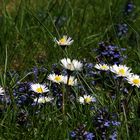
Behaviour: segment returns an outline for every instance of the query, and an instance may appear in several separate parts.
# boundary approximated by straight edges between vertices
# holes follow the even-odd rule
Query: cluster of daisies
[[[77,79],[74,75],[73,77],[73,71],[82,71],[83,67],[83,64],[79,61],[75,59],[71,60],[70,58],[65,58],[60,60],[60,63],[63,68],[67,70],[67,75],[55,74],[56,73],[49,74],[47,79],[51,81],[60,85],[61,84],[65,84],[69,86],[75,86],[79,83],[77,83]],[[125,78],[128,82],[130,84],[133,86],[137,86],[139,89],[140,85],[140,79],[139,75],[134,74],[131,72],[131,68],[130,68],[125,65],[119,65],[115,64],[111,66],[110,66],[106,64],[96,64],[94,67],[99,70],[108,71],[110,71],[116,74],[116,77],[125,77]],[[47,86],[42,84],[36,83],[35,84],[31,84],[30,88],[33,92],[42,94],[45,93],[49,92],[49,90]],[[60,46],[65,48],[65,47],[70,45],[75,41],[70,37],[64,36],[59,40],[55,39],[55,42]],[[95,102],[96,100],[93,96],[89,95],[83,95],[78,98],[78,101],[82,104],[88,104],[92,102]],[[52,101],[54,99],[53,97],[45,96],[40,96],[39,98],[35,98],[34,101],[35,102],[40,103],[44,103]],[[0,89],[0,95],[4,95],[4,90],[1,86]]]
[[[50,80],[52,82],[59,84],[67,84],[69,86],[73,86],[77,85],[77,79],[73,76],[71,76],[71,73],[74,71],[81,71],[83,66],[83,64],[79,61],[74,59],[72,60],[68,58],[65,58],[60,61],[61,62],[61,66],[66,69],[67,69],[68,73],[68,75],[60,75],[53,73],[48,75],[48,80]],[[39,84],[32,84],[31,86],[31,90],[37,93],[44,93],[49,92],[49,90],[45,85]],[[82,104],[88,104],[92,102],[95,102],[96,100],[95,98],[90,95],[83,95],[78,98],[78,101]],[[49,102],[53,100],[53,98],[49,97],[39,97],[41,98],[37,98],[33,101],[40,103],[44,103]]]
[[[72,60],[68,58],[65,58],[61,60],[61,63],[62,67],[63,67],[68,70],[68,75],[65,76],[61,75],[58,75],[54,74],[54,73],[49,75],[48,78],[50,81],[60,84],[60,83],[69,84],[67,85],[71,86],[77,85],[77,79],[74,77],[69,75],[70,74],[74,71],[81,71],[83,66],[84,65],[80,62],[74,59],[75,60]],[[90,104],[91,102],[95,102],[96,100],[93,96],[89,95],[82,95],[84,96],[80,96],[78,99],[78,100],[80,103],[81,104]]]
[[[65,58],[60,60],[60,63],[63,68],[67,70],[67,75],[59,75],[54,73],[50,74],[49,74],[47,79],[51,81],[52,82],[59,84],[59,85],[64,84],[68,85],[69,86],[75,86],[79,83],[77,83],[77,78],[74,76],[72,76],[73,71],[82,71],[83,67],[83,64],[79,61],[75,59],[71,60],[70,58]],[[37,99],[36,97],[34,100],[35,103],[45,103],[50,102],[55,99],[54,98],[50,96],[46,96],[49,91],[50,91],[46,85],[47,84],[34,83],[30,84],[30,90],[39,95]],[[71,37],[68,37],[64,35],[60,40],[55,39],[55,42],[62,47],[64,47],[68,46],[72,44],[74,40],[73,41]],[[82,104],[88,104],[96,101],[96,99],[90,95],[85,95],[78,97],[78,101]],[[1,86],[0,89],[0,95],[4,95],[5,91]]]
[[[66,69],[68,70],[68,75],[58,75],[54,73],[49,75],[48,78],[50,81],[60,84],[61,83],[67,84],[71,86],[77,85],[77,79],[73,76],[70,75],[71,72],[76,71],[81,71],[83,66],[83,64],[77,60],[73,59],[75,60],[72,60],[68,58],[65,58],[60,61],[61,62],[61,66]]]
[[[30,88],[31,86],[31,91],[35,92],[36,93],[41,94],[49,92],[48,86],[47,88],[46,85],[41,84],[37,83],[35,84],[31,84]],[[45,96],[41,96],[39,97],[34,99],[34,102],[40,104],[50,102],[53,100],[53,97]]]
[[[77,79],[76,79],[72,76],[66,76],[60,75],[50,74],[48,77],[48,79],[54,82],[58,83],[62,83],[67,84],[73,86],[73,85],[77,85]],[[61,65],[66,69],[69,71],[81,71],[83,66],[84,65],[80,62],[74,59],[75,60],[71,60],[68,58],[66,59],[62,59],[61,61]],[[54,41],[63,48],[65,48],[67,46],[71,45],[74,41],[71,37],[67,37],[65,34],[61,39],[57,40],[55,37]],[[92,102],[96,102],[96,101],[95,97],[94,97],[90,95],[82,95],[84,96],[80,96],[78,99],[78,100],[80,103],[81,104],[90,104]]]
[[[53,73],[48,75],[48,80],[50,80],[52,82],[59,84],[67,84],[69,86],[76,86],[77,84],[77,79],[73,76],[71,75],[73,71],[81,71],[83,67],[83,64],[79,61],[75,59],[71,60],[70,58],[65,58],[60,60],[61,66],[67,70],[67,75],[60,75]],[[54,40],[57,44],[58,45],[62,47],[62,48],[66,48],[64,47],[71,45],[74,41],[71,37],[67,37],[65,34],[61,39],[57,40],[56,37]],[[83,95],[78,98],[78,100],[80,103],[81,104],[90,104],[91,102],[95,102],[96,100],[93,96],[89,95]],[[44,85],[38,84],[33,84],[32,86],[31,84],[31,88],[34,92],[41,93],[47,92],[49,91]],[[50,97],[45,97],[40,99],[36,99],[34,100],[40,103],[43,103],[48,102],[52,100],[54,100]]]
[[[130,68],[125,65],[118,65],[114,64],[113,66],[110,66],[106,64],[96,64],[94,67],[97,69],[105,71],[109,71],[108,70],[116,74],[117,77],[125,77],[129,84],[131,84],[133,86],[137,86],[139,89],[140,85],[140,76],[131,72],[131,68]]]
[[[56,75],[54,72],[52,75],[51,73],[48,77],[49,80],[59,84],[62,83],[67,84],[72,86],[77,85],[77,79],[70,75],[66,76],[60,75]],[[83,66],[84,65],[80,62],[74,59],[75,60],[72,60],[68,58],[65,58],[60,61],[61,62],[61,66],[70,71],[81,71]],[[58,45],[62,47],[63,47],[71,45],[74,41],[71,37],[67,37],[65,34],[61,39],[57,40],[56,37],[54,40],[57,44]]]

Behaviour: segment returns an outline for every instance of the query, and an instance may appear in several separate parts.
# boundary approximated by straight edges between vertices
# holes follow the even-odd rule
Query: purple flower
[[[121,123],[117,121],[113,121],[111,122],[113,126],[119,126]]]
[[[126,16],[127,15],[133,11],[135,7],[134,3],[133,2],[129,2],[126,4],[125,11]]]
[[[85,66],[87,69],[92,69],[94,65],[92,64],[94,63],[86,63]]]
[[[94,116],[93,121],[93,125],[96,130],[95,137],[96,138],[98,139],[99,137],[103,139],[103,140],[111,138],[110,139],[110,140],[114,138],[114,140],[115,140],[116,136],[117,138],[117,133],[115,133],[116,129],[116,127],[120,125],[120,122],[116,121],[118,117],[117,118],[117,114],[111,113],[107,110],[109,109],[104,108],[97,111],[98,112],[97,115]],[[112,134],[109,138],[108,133]]]
[[[70,135],[73,139],[76,135],[75,131],[71,131],[73,132],[70,132]]]
[[[117,132],[115,131],[110,135],[109,140],[117,140]]]
[[[77,140],[93,140],[94,136],[94,134],[85,130],[85,128],[86,126],[82,124],[83,125],[81,125],[74,130],[75,131],[70,132],[70,135],[72,139]]]
[[[110,121],[106,121],[104,124],[104,126],[109,127],[110,125]]]
[[[99,63],[104,63],[108,62],[110,64],[115,64],[113,63],[119,64],[123,62],[124,56],[122,56],[120,51],[124,51],[126,49],[121,48],[121,49],[117,46],[110,43],[102,42],[100,43],[99,44],[99,48],[96,50],[97,56],[96,58]],[[128,29],[125,29],[125,32],[124,29],[123,31],[124,27],[126,28],[126,25],[122,25],[124,26],[123,28],[121,27],[120,27],[119,31],[125,33],[126,30]]]
[[[117,27],[117,31],[118,37],[121,37],[127,34],[128,30],[128,28],[127,24],[123,23],[122,24],[118,24]]]
[[[85,140],[93,140],[94,136],[94,134],[89,132],[85,132]]]

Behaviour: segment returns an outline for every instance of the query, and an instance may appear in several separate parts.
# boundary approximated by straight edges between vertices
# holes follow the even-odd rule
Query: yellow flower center
[[[62,77],[58,75],[56,77],[55,75],[55,79],[58,83],[59,82],[62,80]]]
[[[125,70],[124,69],[120,69],[118,73],[122,75],[125,75]]]
[[[109,68],[105,65],[104,65],[100,68],[105,69]]]
[[[73,85],[73,80],[69,79],[68,84],[69,85]]]
[[[86,99],[85,97],[85,102],[88,103],[92,102],[91,101],[91,98],[87,97]]]
[[[35,90],[39,93],[43,93],[43,89],[40,87]]]
[[[137,85],[138,84],[140,83],[140,79],[133,79],[133,83]]]
[[[67,39],[63,38],[58,41],[61,43],[65,43],[67,41],[65,40]]]

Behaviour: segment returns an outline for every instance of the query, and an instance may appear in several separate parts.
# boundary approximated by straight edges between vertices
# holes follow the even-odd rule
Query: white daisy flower
[[[80,103],[81,104],[90,104],[92,102],[96,102],[96,99],[93,97],[89,95],[85,95],[82,97],[81,95],[78,100]]]
[[[45,93],[49,91],[49,90],[45,85],[37,83],[38,84],[32,84],[31,86],[31,90],[37,93]]]
[[[139,89],[140,85],[140,76],[135,74],[133,74],[127,77],[127,79],[128,83],[132,85],[133,86],[137,86]]]
[[[69,58],[65,58],[61,60],[61,65],[66,69],[73,71],[75,70],[80,71],[82,70],[83,64],[77,60],[75,60],[75,59],[71,61]]]
[[[77,85],[77,79],[74,78],[76,77],[70,76],[68,81],[68,76],[64,76],[63,81],[64,84],[69,84],[67,85],[73,86]]]
[[[55,82],[59,84],[59,83],[63,82],[63,76],[62,75],[50,74],[48,77],[49,80]]]
[[[4,95],[5,90],[0,86],[0,95]]]
[[[55,37],[55,41],[58,45],[63,46],[67,46],[71,45],[74,41],[74,39],[73,41],[71,37],[67,37],[65,34],[60,40],[57,40]]]
[[[116,65],[114,65],[110,67],[110,71],[111,71],[116,74],[117,74],[118,77],[122,77],[120,76],[125,77],[126,77],[130,75],[131,73],[130,74],[131,68],[128,67],[124,65],[119,65],[119,66],[115,64]]]
[[[40,104],[43,103],[51,102],[54,98],[50,97],[40,97],[35,99],[34,98],[34,102],[36,102]]]
[[[109,66],[106,64],[96,64],[94,67],[97,69],[106,71],[109,70]]]
[[[81,95],[78,100],[80,103],[80,104],[84,104],[85,102],[84,103],[84,99]]]

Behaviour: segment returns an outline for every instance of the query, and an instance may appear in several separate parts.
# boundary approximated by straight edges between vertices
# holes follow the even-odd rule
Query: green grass
[[[134,73],[140,74],[140,45],[140,35],[139,37],[140,29],[140,14],[139,16],[140,8],[140,0],[135,0],[134,2],[136,6],[133,13],[128,16],[124,16],[123,11],[127,0],[48,0],[28,0],[20,0],[11,12],[5,8],[9,1],[3,0],[0,5],[1,14],[0,19],[0,65],[1,85],[10,92],[10,97],[12,101],[11,105],[0,104],[0,110],[5,109],[5,112],[0,113],[0,140],[17,140],[21,139],[26,140],[67,140],[71,139],[69,133],[81,124],[86,124],[87,131],[91,132],[96,130],[92,124],[92,117],[96,115],[98,108],[109,106],[110,112],[116,111],[119,116],[119,121],[121,122],[121,126],[117,128],[118,130],[118,140],[124,140],[128,139],[139,140],[140,134],[139,124],[140,120],[139,111],[139,90],[135,87],[132,92],[132,98],[128,106],[122,112],[119,109],[120,100],[125,98],[118,89],[120,85],[118,85],[117,81],[110,79],[106,81],[107,76],[102,75],[104,80],[100,79],[100,83],[95,87],[90,84],[91,79],[86,79],[84,73],[81,74],[80,81],[87,92],[94,95],[95,94],[100,102],[95,106],[95,110],[93,111],[88,110],[89,106],[83,106],[77,103],[69,104],[71,103],[66,104],[66,113],[64,116],[61,110],[54,105],[48,104],[41,107],[40,106],[32,108],[31,106],[23,106],[22,109],[17,106],[15,102],[12,94],[14,86],[17,84],[17,81],[33,81],[33,75],[28,73],[35,66],[40,67],[44,67],[48,69],[47,73],[40,74],[38,82],[40,82],[44,79],[45,75],[51,73],[52,64],[59,63],[60,59],[66,57],[64,52],[54,41],[54,37],[59,38],[65,35],[71,36],[74,40],[74,42],[67,50],[69,58],[81,60],[86,59],[87,62],[97,63],[96,57],[96,52],[91,51],[98,47],[98,42],[112,40],[111,42],[121,48],[126,48],[126,52],[122,52],[128,57],[123,63],[131,67]],[[116,25],[120,23],[126,23],[129,29],[127,35],[121,38],[117,37]],[[19,79],[16,81],[16,75],[12,77],[8,75],[10,70],[15,70],[19,75]],[[113,90],[117,96],[117,101],[112,101],[109,96],[109,95]],[[80,91],[77,87],[70,89],[78,96]],[[22,110],[26,111],[25,116],[20,116],[19,113]],[[17,119],[25,120],[20,126]],[[34,113],[39,110],[40,110],[38,114]],[[124,87],[129,87],[126,83]],[[48,83],[47,79],[44,83]],[[129,99],[128,95],[125,99]],[[66,87],[66,92],[69,92]],[[95,80],[99,79],[93,78]],[[26,122],[27,119],[28,125]]]
[[[126,22],[130,26],[130,30],[134,33],[134,37],[138,42],[139,38],[138,31],[139,33],[139,17],[135,22],[129,21],[127,17],[123,17],[123,13],[124,5],[127,1],[108,1],[104,2],[101,0],[93,2],[91,1],[53,1],[49,0],[46,2],[42,0],[39,2],[35,1],[34,4],[22,0],[16,8],[16,12],[12,13],[7,12],[4,7],[6,5],[3,1],[2,10],[3,16],[1,16],[1,55],[3,56],[0,62],[4,66],[5,54],[5,48],[7,45],[8,53],[8,66],[14,68],[22,69],[28,66],[39,65],[39,60],[44,62],[42,64],[49,64],[57,62],[61,55],[60,49],[56,46],[54,46],[53,38],[61,36],[64,34],[69,34],[67,35],[74,37],[75,43],[69,50],[69,54],[73,57],[78,57],[82,58],[84,57],[88,57],[92,48],[97,47],[98,43],[103,40],[107,40],[112,37],[114,42],[121,47],[123,46],[125,47],[129,46],[127,37],[121,41],[116,38],[116,33],[114,29],[115,25],[122,22]],[[58,23],[62,20],[61,26],[56,26],[54,22],[57,21]],[[134,42],[132,47],[138,48],[138,43]],[[138,1],[135,5],[139,5]],[[138,15],[138,7],[136,13]]]

